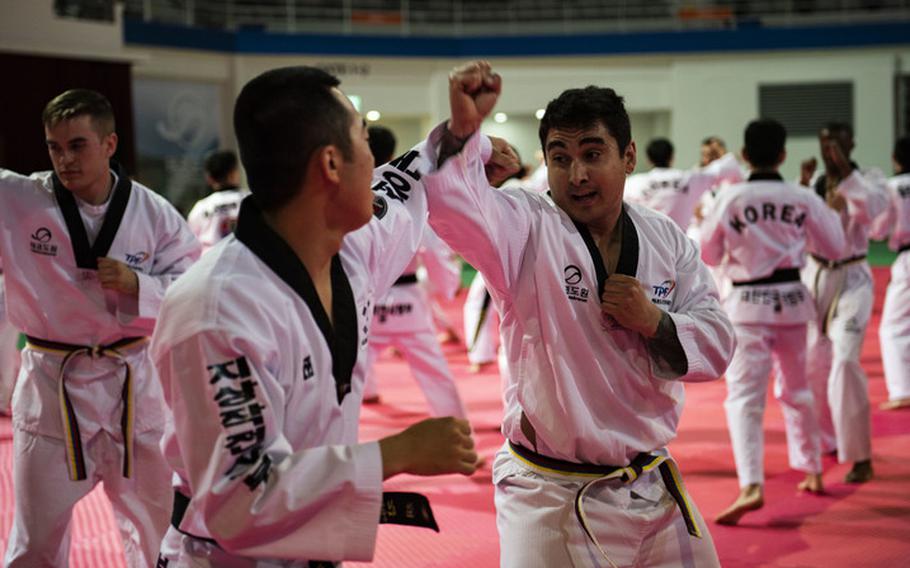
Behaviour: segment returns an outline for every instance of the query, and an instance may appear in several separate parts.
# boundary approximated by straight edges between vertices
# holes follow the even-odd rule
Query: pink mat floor
[[[800,495],[795,488],[802,475],[788,469],[782,416],[776,403],[770,399],[766,416],[766,507],[745,517],[740,526],[730,528],[709,524],[724,567],[817,567],[910,566],[910,411],[884,412],[876,408],[886,397],[879,352],[877,329],[888,269],[876,269],[876,305],[863,353],[873,407],[873,441],[875,480],[859,487],[841,482],[848,468],[826,457],[826,496]],[[403,476],[387,481],[387,489],[421,491],[431,499],[442,533],[382,525],[373,564],[345,563],[345,565],[390,568],[468,567],[483,568],[498,566],[498,548],[489,465],[469,478],[458,476],[427,478]],[[738,490],[723,410],[724,382],[687,385],[688,398],[678,438],[670,447],[681,467],[688,488],[706,519],[711,519],[734,498]],[[377,439],[426,416],[426,403],[401,360],[386,356],[378,365],[383,403],[363,408],[362,439]],[[470,375],[463,348],[447,347],[447,356],[469,411],[479,449],[489,462],[503,440],[498,428],[502,413],[498,377],[494,368]],[[123,567],[122,551],[110,507],[101,491],[97,490],[75,508],[71,567]],[[11,475],[12,446],[9,419],[0,419],[0,553],[4,550],[14,508]],[[448,308],[453,320],[460,323],[459,301]]]

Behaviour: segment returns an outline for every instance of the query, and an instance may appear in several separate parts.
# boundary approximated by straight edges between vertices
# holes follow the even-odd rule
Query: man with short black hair
[[[798,272],[805,263],[806,249],[825,255],[837,255],[846,244],[838,213],[828,208],[822,199],[796,185],[784,182],[778,171],[785,158],[786,128],[772,119],[752,120],[745,129],[742,154],[753,170],[747,182],[729,187],[719,194],[711,214],[703,222],[701,230],[701,255],[707,264],[717,266],[732,283],[733,290],[723,304],[733,323],[737,341],[736,351],[726,374],[728,395],[724,404],[741,491],[736,501],[715,519],[719,524],[734,525],[748,512],[764,506],[764,453],[763,420],[769,373],[775,372],[775,396],[783,407],[791,467],[806,474],[798,489],[816,493],[823,491],[820,437],[818,421],[806,372],[806,323],[816,315],[811,297]]]
[[[195,204],[187,218],[187,222],[201,243],[205,253],[226,236],[232,233],[236,225],[240,204],[249,191],[239,187],[241,176],[240,168],[237,156],[232,150],[215,151],[207,157],[204,165],[207,185],[211,188],[212,193]]]
[[[3,259],[9,321],[28,337],[13,403],[15,513],[5,560],[8,566],[66,566],[69,552],[69,528],[74,505],[102,480],[123,538],[128,565],[152,566],[170,514],[168,505],[170,472],[158,446],[166,420],[161,391],[147,348],[166,288],[199,257],[199,245],[179,213],[163,197],[131,179],[113,158],[118,142],[111,105],[101,93],[74,88],[49,101],[43,115],[46,143],[54,171],[24,176],[0,169],[0,255]]]
[[[910,136],[905,136],[896,141],[892,154],[895,176],[888,180],[889,208],[876,220],[873,238],[884,239],[890,235],[889,247],[899,254],[891,267],[891,278],[886,292],[879,332],[885,378],[889,399],[880,406],[885,410],[893,410],[910,407],[910,251],[910,181]]]
[[[365,122],[339,88],[337,78],[314,67],[286,67],[265,72],[244,85],[234,107],[235,130],[252,195],[242,202],[236,231],[206,255],[168,293],[152,347],[174,422],[164,441],[165,454],[176,473],[173,523],[161,547],[161,563],[170,566],[323,566],[343,560],[371,560],[381,513],[386,521],[435,527],[428,502],[415,494],[382,495],[382,480],[403,472],[421,475],[474,472],[477,459],[467,421],[448,418],[426,420],[377,442],[358,443],[358,424],[373,303],[386,292],[415,253],[425,225],[426,203],[420,173],[429,163],[417,149],[374,171]]]
[[[502,430],[507,440],[492,466],[503,567],[617,565],[718,566],[717,556],[707,528],[682,487],[680,474],[665,447],[675,436],[683,401],[684,383],[719,379],[733,353],[733,329],[718,303],[716,290],[695,246],[670,219],[642,207],[623,203],[624,178],[635,168],[636,150],[622,97],[609,88],[569,89],[548,104],[539,132],[548,167],[549,195],[514,189],[491,191],[484,169],[484,155],[497,152],[478,131],[499,96],[501,80],[484,61],[458,67],[449,75],[451,118],[429,135],[439,169],[426,177],[431,225],[444,240],[482,273],[502,321],[501,329],[509,373],[504,393],[506,407]]]
[[[879,170],[862,170],[850,158],[854,145],[853,128],[846,123],[830,123],[820,131],[819,139],[825,170],[812,185],[817,194],[840,213],[847,240],[845,249],[834,256],[812,255],[802,273],[803,280],[812,292],[817,307],[817,318],[809,327],[808,371],[819,416],[823,453],[836,451],[839,463],[854,462],[844,480],[849,483],[862,483],[872,479],[871,418],[867,377],[860,360],[864,337],[871,314],[874,297],[872,274],[867,259],[869,234],[872,223],[888,207],[887,180]],[[807,186],[814,172],[816,162],[813,157],[801,167],[801,182]]]

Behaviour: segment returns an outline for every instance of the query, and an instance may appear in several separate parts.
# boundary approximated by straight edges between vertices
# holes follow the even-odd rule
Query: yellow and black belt
[[[839,260],[831,260],[812,254],[813,259],[824,268],[831,270],[855,263],[866,259],[867,255],[863,254]]]
[[[657,468],[666,487],[681,512],[689,534],[697,538],[702,538],[702,533],[695,520],[695,510],[688,498],[678,469],[674,461],[669,457],[655,454],[639,453],[628,466],[619,466],[587,464],[566,461],[539,454],[519,444],[509,441],[509,449],[514,456],[532,468],[550,473],[591,478],[577,491],[574,502],[575,514],[587,537],[611,565],[615,566],[598,541],[590,527],[584,508],[584,497],[592,486],[600,482],[610,480],[619,480],[627,484],[634,482],[642,474]]]
[[[121,351],[146,343],[148,337],[127,337],[105,345],[87,346],[63,343],[26,336],[28,347],[36,351],[62,356],[57,380],[59,405],[65,433],[65,442],[68,469],[71,480],[76,481],[87,479],[85,462],[76,414],[66,388],[66,370],[69,363],[79,356],[87,355],[93,358],[107,357],[115,359],[124,364],[126,370],[121,396],[123,407],[121,417],[121,428],[124,446],[123,468],[122,472],[124,477],[131,477],[133,469],[134,391],[132,368]]]

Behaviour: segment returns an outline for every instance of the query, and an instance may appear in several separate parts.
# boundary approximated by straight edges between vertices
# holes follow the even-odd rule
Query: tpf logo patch
[[[39,227],[31,236],[30,248],[32,253],[48,256],[56,256],[58,251],[58,246],[51,243],[52,237],[52,233],[47,227]]]
[[[150,255],[144,251],[139,252],[131,254],[127,253],[125,256],[127,263],[132,267],[134,267],[142,264],[149,259]]]
[[[670,305],[671,301],[668,299],[671,295],[676,286],[676,281],[667,279],[657,285],[652,285],[653,297],[652,302],[656,304],[666,305]]]

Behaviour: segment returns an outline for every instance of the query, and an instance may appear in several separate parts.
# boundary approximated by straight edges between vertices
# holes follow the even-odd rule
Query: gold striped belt
[[[146,343],[148,337],[126,337],[106,345],[85,346],[63,343],[26,336],[28,347],[36,351],[63,356],[58,373],[58,398],[65,435],[65,443],[68,469],[71,480],[78,481],[87,479],[85,462],[76,414],[66,388],[66,370],[71,361],[82,355],[87,355],[93,358],[108,357],[120,361],[125,366],[125,374],[121,397],[123,408],[121,416],[121,428],[124,444],[123,468],[122,472],[124,477],[131,477],[133,469],[134,391],[131,366],[121,351]]]
[[[609,480],[619,480],[627,484],[632,483],[642,474],[657,468],[666,487],[676,503],[683,517],[689,534],[697,538],[702,538],[702,533],[695,520],[694,509],[685,490],[678,468],[673,460],[665,456],[646,453],[639,453],[628,466],[615,466],[577,463],[554,458],[537,453],[519,444],[509,441],[508,445],[512,454],[531,468],[551,473],[592,478],[577,491],[574,502],[575,514],[587,537],[611,566],[616,566],[603,549],[590,527],[584,508],[584,498],[591,487],[598,483]]]
[[[839,260],[832,260],[821,257],[811,253],[812,258],[823,267],[830,270],[836,269],[865,260],[868,255],[863,254]]]

